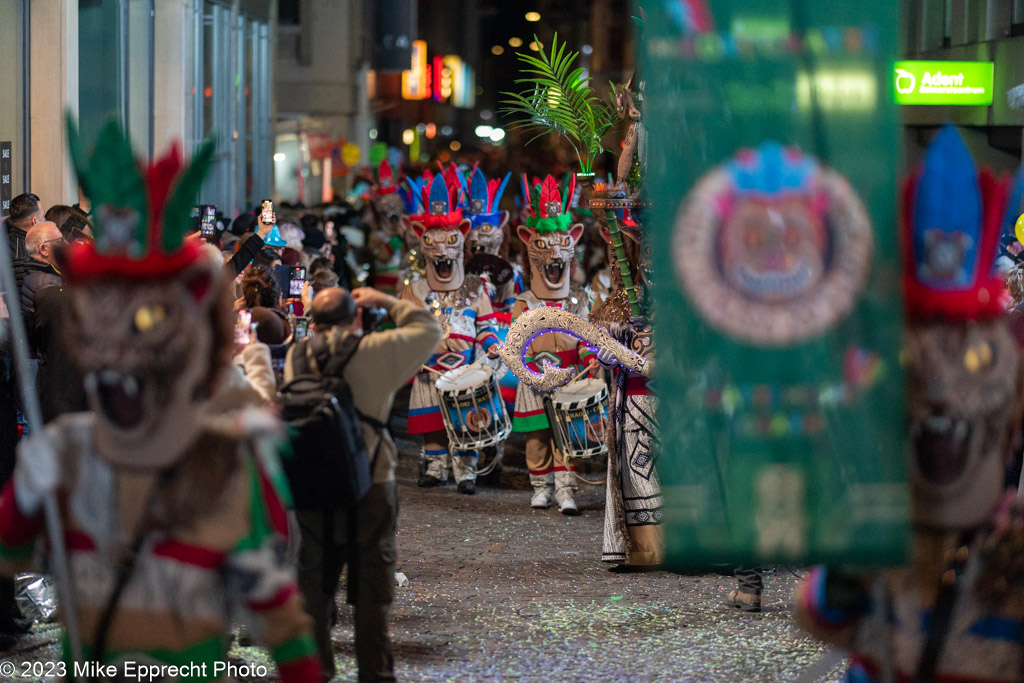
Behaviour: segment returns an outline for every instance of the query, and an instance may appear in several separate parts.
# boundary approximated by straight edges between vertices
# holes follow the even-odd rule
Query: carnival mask
[[[217,334],[211,321],[219,280],[217,271],[208,263],[198,262],[183,274],[169,279],[136,281],[104,278],[75,286],[76,322],[74,342],[90,407],[94,413],[96,442],[103,457],[117,466],[163,467],[174,461],[193,438],[200,420],[196,410],[208,394],[217,365]]]
[[[477,254],[482,253],[499,256],[504,239],[504,229],[509,220],[509,211],[503,211],[490,216],[498,219],[484,220],[479,222],[475,221],[472,230],[465,236],[470,254]]]
[[[426,278],[431,289],[435,291],[451,291],[460,289],[465,279],[464,266],[466,233],[470,231],[469,220],[462,220],[455,229],[434,228],[425,229],[420,222],[410,221],[410,228],[420,238],[420,249],[426,264]]]
[[[539,299],[554,300],[565,298],[569,294],[571,265],[575,256],[575,247],[583,232],[583,224],[574,224],[569,229],[549,232],[540,232],[521,226],[518,231],[519,236],[526,246],[530,268],[530,288]]]
[[[407,231],[416,235],[419,239],[422,254],[426,264],[426,280],[433,291],[453,291],[462,287],[464,280],[465,237],[471,227],[470,219],[464,218],[461,209],[451,210],[457,204],[458,186],[448,184],[442,175],[431,177],[429,185],[423,187],[413,181],[414,196],[426,209],[425,213],[402,218]]]
[[[913,517],[915,524],[946,529],[972,528],[986,521],[1003,491],[1005,458],[1019,412],[1021,368],[1018,347],[1002,319],[985,322],[941,322],[913,324],[908,328],[907,347],[908,400],[911,424],[911,458],[909,470],[912,489]]]
[[[377,222],[378,230],[387,238],[397,235],[402,236],[402,224],[401,219],[405,212],[405,202],[397,192],[386,194],[375,194],[371,200]]]

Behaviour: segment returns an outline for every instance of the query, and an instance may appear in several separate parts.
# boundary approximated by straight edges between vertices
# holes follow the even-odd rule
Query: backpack
[[[378,441],[378,447],[371,464],[368,456],[361,423],[366,422],[381,432],[385,426],[378,421],[362,414],[354,407],[350,386],[343,376],[345,368],[357,350],[361,337],[350,334],[343,339],[336,353],[331,353],[327,334],[318,334],[296,343],[292,357],[293,379],[279,389],[275,403],[280,409],[281,418],[287,423],[292,452],[290,457],[283,458],[283,468],[290,485],[295,510],[327,510],[353,507],[369,489],[382,437]],[[307,350],[311,353],[321,371],[317,373],[311,366]]]

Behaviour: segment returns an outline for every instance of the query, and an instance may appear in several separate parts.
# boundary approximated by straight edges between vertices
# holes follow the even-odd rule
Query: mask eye
[[[143,305],[136,309],[133,321],[135,329],[140,332],[148,332],[165,320],[166,314],[165,310],[161,305],[147,306]]]
[[[536,246],[541,249],[545,249],[547,246],[546,241],[543,239],[540,239],[536,240]]]
[[[964,354],[963,363],[968,372],[974,374],[986,369],[992,365],[993,357],[993,351],[989,343],[983,341],[971,345]]]
[[[452,234],[448,236],[447,240],[448,244],[452,245],[456,244],[458,240],[456,234]]]
[[[423,241],[426,246],[432,246],[433,244],[433,240],[428,236],[424,235],[423,237]]]
[[[486,233],[491,231],[492,226],[488,224],[484,224],[480,228],[482,232]]]
[[[562,246],[566,246],[566,247],[570,246],[571,242],[570,238],[567,236],[562,238]]]

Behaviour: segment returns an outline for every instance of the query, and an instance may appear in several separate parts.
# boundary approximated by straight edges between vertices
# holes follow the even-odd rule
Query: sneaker
[[[729,593],[726,604],[742,611],[752,613],[757,613],[761,612],[761,599],[759,594],[753,593],[746,593],[736,589]]]
[[[443,482],[438,478],[434,476],[424,473],[419,478],[418,482],[418,486],[423,487],[433,487],[441,485]]]
[[[540,489],[536,489],[530,504],[532,509],[545,509],[551,506],[552,500],[551,492],[545,488]]]
[[[555,501],[558,506],[559,510],[563,515],[572,516],[578,515],[579,512],[570,489],[561,489],[555,492]]]
[[[458,492],[464,494],[469,495],[473,495],[475,492],[475,482],[472,480],[464,480],[458,483],[457,488]]]

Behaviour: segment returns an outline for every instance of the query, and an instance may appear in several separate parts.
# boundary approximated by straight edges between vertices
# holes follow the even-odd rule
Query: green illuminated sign
[[[921,61],[897,61],[894,66],[895,103],[906,105],[991,105],[993,97],[993,64],[988,62]]]

